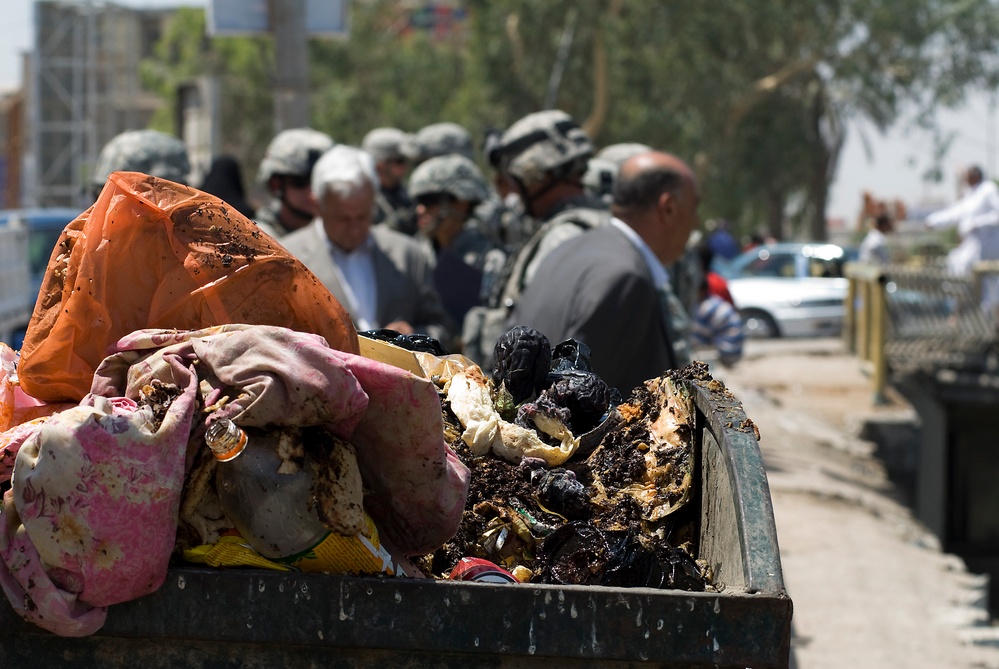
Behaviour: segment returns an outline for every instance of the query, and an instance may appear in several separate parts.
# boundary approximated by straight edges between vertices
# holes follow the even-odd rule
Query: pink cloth
[[[322,337],[271,326],[226,325],[195,331],[143,330],[123,337],[95,373],[92,390],[79,405],[45,419],[15,426],[0,435],[0,476],[12,476],[13,489],[5,496],[0,534],[0,586],[21,616],[59,635],[93,634],[105,622],[106,606],[150,593],[162,585],[173,546],[185,472],[190,465],[189,448],[201,448],[205,418],[195,417],[199,393],[205,407],[229,397],[210,418],[229,417],[243,426],[324,425],[354,443],[368,495],[365,504],[383,536],[401,551],[412,556],[432,551],[451,538],[459,526],[470,474],[445,443],[438,394],[433,384],[402,369],[329,348]],[[176,385],[180,391],[160,426],[154,426],[151,408],[137,404],[142,388],[155,380]],[[0,383],[0,418],[13,398],[7,387]]]
[[[153,592],[162,584],[173,548],[177,516],[184,478],[184,457],[194,411],[197,380],[192,374],[186,391],[174,401],[161,425],[155,429],[151,409],[137,407],[134,402],[90,396],[79,406],[57,413],[45,420],[24,424],[4,433],[2,464],[9,465],[9,453],[15,453],[11,490],[5,495],[3,510],[6,522],[0,524],[0,585],[17,612],[27,620],[58,634],[75,637],[93,633],[103,625],[107,606]]]

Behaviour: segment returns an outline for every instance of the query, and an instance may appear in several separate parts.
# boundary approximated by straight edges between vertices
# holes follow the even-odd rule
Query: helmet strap
[[[302,219],[309,220],[313,219],[314,215],[312,213],[292,205],[284,198],[283,191],[280,198],[280,200],[283,206],[294,215]]]
[[[539,199],[561,182],[552,174],[548,173],[548,182],[532,194],[528,194],[528,190],[526,186],[520,178],[510,175],[509,178],[513,181],[524,204],[525,210],[528,214],[537,217],[542,213],[534,211],[533,203]]]

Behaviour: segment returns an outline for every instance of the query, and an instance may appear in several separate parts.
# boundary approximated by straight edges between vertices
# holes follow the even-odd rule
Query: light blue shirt
[[[655,287],[659,290],[670,285],[670,277],[668,271],[647,244],[634,229],[616,217],[611,217],[610,223],[623,233],[639,252],[648,267],[652,276]]]

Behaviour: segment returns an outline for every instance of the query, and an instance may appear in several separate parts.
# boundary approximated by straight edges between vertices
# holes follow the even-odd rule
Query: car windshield
[[[773,247],[762,247],[748,251],[727,263],[714,263],[714,269],[728,279],[744,277],[777,278],[839,278],[843,276],[843,266],[844,258],[842,249],[833,245],[821,245],[789,248]]]
[[[742,272],[744,276],[793,278],[797,275],[795,264],[796,256],[788,253],[772,253],[764,249],[758,252],[757,256],[744,267]]]

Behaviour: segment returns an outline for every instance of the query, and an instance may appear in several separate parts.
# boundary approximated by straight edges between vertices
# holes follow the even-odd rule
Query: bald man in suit
[[[638,154],[623,163],[613,190],[612,221],[567,242],[544,261],[507,322],[507,326],[526,325],[543,332],[555,343],[574,337],[591,347],[593,370],[608,383],[626,393],[645,380],[689,363],[689,318],[670,288],[667,267],[679,259],[693,230],[700,224],[698,215],[699,193],[695,176],[682,159],[656,151]]]

